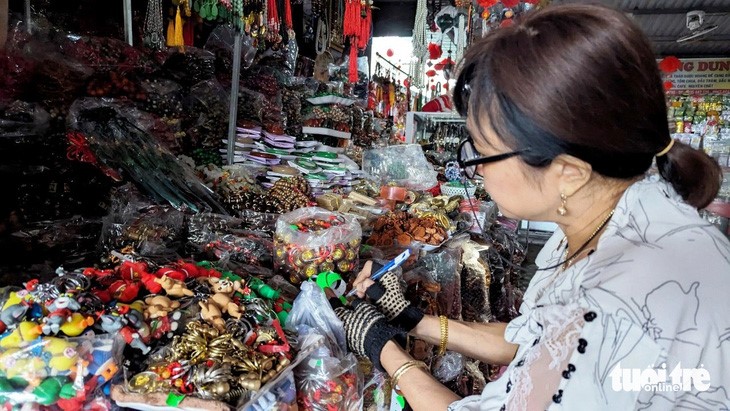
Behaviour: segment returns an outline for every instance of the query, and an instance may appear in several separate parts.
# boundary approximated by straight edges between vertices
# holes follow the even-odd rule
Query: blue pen
[[[404,263],[410,256],[410,251],[411,250],[407,249],[392,260],[386,264],[379,270],[373,274],[371,274],[370,279],[374,281],[378,280],[387,273],[395,269]],[[346,296],[349,297],[355,295],[358,289],[352,289]]]

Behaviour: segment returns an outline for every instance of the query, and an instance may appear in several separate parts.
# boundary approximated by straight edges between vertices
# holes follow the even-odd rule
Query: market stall
[[[0,207],[0,247],[7,252],[0,263],[0,402],[10,409],[33,404],[52,410],[176,407],[180,409],[403,409],[404,400],[392,391],[388,377],[346,350],[340,325],[324,296],[326,288],[345,301],[354,278],[366,260],[386,262],[407,250],[409,256],[397,270],[408,299],[425,313],[478,322],[513,319],[521,299],[517,268],[525,257],[511,224],[503,224],[487,195],[465,180],[455,163],[435,159],[418,144],[398,144],[411,98],[409,87],[391,81],[384,72],[369,74],[358,61],[369,43],[370,2],[312,3],[312,9],[293,2],[153,1],[139,9],[126,1],[117,37],[67,29],[70,16],[42,2],[35,8],[32,34],[21,20],[12,22],[0,61],[0,183],[9,200]],[[500,369],[414,339],[407,347],[414,357],[427,363],[436,377],[462,396],[479,392]],[[325,52],[336,55],[320,81],[300,63]],[[309,42],[317,46],[313,55],[306,55]],[[368,90],[381,92],[372,102]]]

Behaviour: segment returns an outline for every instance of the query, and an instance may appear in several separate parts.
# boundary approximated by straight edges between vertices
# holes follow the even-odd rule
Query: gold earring
[[[560,194],[561,202],[561,206],[557,209],[557,213],[561,216],[565,216],[566,215],[568,211],[567,206],[567,196],[563,193]]]

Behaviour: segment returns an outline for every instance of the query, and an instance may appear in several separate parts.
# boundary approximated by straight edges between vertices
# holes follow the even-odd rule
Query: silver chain
[[[143,43],[146,47],[157,50],[162,50],[165,43],[164,39],[163,28],[162,0],[149,0],[144,24]]]

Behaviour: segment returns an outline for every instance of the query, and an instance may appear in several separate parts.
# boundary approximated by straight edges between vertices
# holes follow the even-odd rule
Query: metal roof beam
[[[726,42],[730,41],[730,35],[716,35],[714,36],[709,35],[699,38],[696,42]],[[677,37],[667,36],[660,36],[654,37],[650,36],[650,41],[658,43],[671,43],[676,42]]]
[[[706,7],[708,8],[698,7],[685,9],[671,8],[632,9],[624,9],[623,12],[636,16],[649,15],[649,16],[656,15],[686,15],[689,10],[700,10],[704,11],[706,16],[715,15],[725,15],[730,14],[730,8]]]

